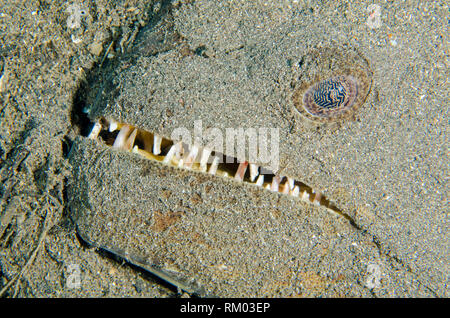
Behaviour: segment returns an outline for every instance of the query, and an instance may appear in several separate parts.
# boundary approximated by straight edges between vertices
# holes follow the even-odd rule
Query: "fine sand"
[[[66,2],[5,2],[0,8],[0,196],[0,296],[17,297],[171,297],[179,295],[177,289],[158,277],[158,268],[170,273],[183,292],[218,296],[321,297],[448,297],[449,257],[448,210],[448,55],[447,5],[441,2],[378,3],[311,1],[166,1],[160,2],[120,1],[115,3],[82,1],[71,7]],[[168,137],[177,126],[192,130],[197,119],[206,127],[280,127],[280,173],[294,178],[325,194],[342,211],[342,215],[331,214],[327,209],[251,186],[203,174],[168,168],[125,152],[116,151],[79,135],[86,135],[87,116],[92,120],[104,115]],[[316,47],[339,48],[337,52],[358,52],[369,63],[372,81],[369,96],[354,117],[337,123],[312,123],[296,110],[291,96],[302,74],[326,75],[326,66],[302,64]],[[337,53],[334,60],[347,59],[342,64],[358,67],[351,54]]]

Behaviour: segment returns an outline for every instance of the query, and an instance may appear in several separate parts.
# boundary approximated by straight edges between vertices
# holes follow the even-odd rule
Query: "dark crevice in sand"
[[[402,269],[411,274],[435,297],[439,297],[438,293],[432,289],[427,285],[423,283],[418,274],[414,272],[412,268],[402,260],[388,251],[386,251],[386,247],[384,247],[380,240],[376,235],[372,234],[369,230],[359,226],[353,218],[347,214],[341,212],[343,217],[347,219],[352,227],[359,232],[364,236],[369,236],[371,241],[375,244],[380,255],[381,255],[387,258],[389,262],[388,263],[392,270],[396,271],[399,269],[394,265],[397,264],[402,267]],[[369,288],[363,284],[362,286],[368,290],[374,297],[378,296],[372,291],[374,290]]]
[[[387,257],[390,262],[389,264],[393,270],[397,270],[394,264],[392,263],[395,263],[399,265],[407,272],[413,275],[415,279],[417,279],[420,283],[422,285],[430,292],[432,293],[434,297],[439,297],[438,293],[422,282],[422,280],[416,272],[414,272],[412,268],[402,260],[400,259],[395,255],[393,255],[389,252],[385,252],[385,249],[380,241],[377,236],[368,232],[366,232],[367,234],[372,236],[372,240],[373,242],[376,246],[380,254],[386,257]]]
[[[144,259],[138,259],[125,251],[122,251],[97,245],[84,238],[78,229],[77,230],[76,234],[81,246],[87,248],[95,248],[97,253],[101,256],[110,259],[123,265],[125,264],[135,271],[139,272],[144,278],[152,282],[155,282],[168,289],[173,293],[172,297],[178,297],[182,296],[182,293],[188,293],[192,298],[201,297],[208,297],[205,294],[204,289],[193,284],[186,282],[182,279],[178,278],[155,265],[149,263]]]

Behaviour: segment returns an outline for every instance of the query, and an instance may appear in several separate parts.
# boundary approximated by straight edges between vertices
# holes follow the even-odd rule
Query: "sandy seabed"
[[[224,113],[221,109],[207,106],[209,101],[219,100],[220,87],[193,87],[183,98],[194,98],[196,91],[207,92],[210,99],[191,112],[177,114],[163,125],[153,119],[172,112],[171,106],[179,100],[176,85],[195,73],[178,74],[191,55],[209,57],[209,63],[234,67],[243,62],[249,77],[240,79],[244,88],[251,79],[256,87],[272,87],[274,72],[280,72],[278,79],[288,79],[290,67],[304,54],[304,50],[319,44],[346,43],[362,52],[371,64],[373,79],[370,96],[353,121],[348,121],[333,130],[308,124],[292,108],[288,97],[284,103],[276,89],[267,99],[272,108],[259,112],[257,103],[242,107],[241,120],[251,118],[261,125],[279,117],[290,130],[281,136],[282,164],[286,172],[325,192],[352,219],[352,225],[326,215],[326,211],[273,196],[266,197],[253,189],[226,183],[214,185],[211,199],[200,187],[185,188],[190,176],[159,189],[189,202],[189,206],[199,215],[226,201],[214,197],[214,191],[230,191],[232,210],[254,216],[256,221],[290,225],[294,216],[307,219],[297,237],[287,239],[291,231],[277,241],[287,245],[281,248],[271,234],[271,226],[262,226],[256,234],[272,243],[258,255],[272,260],[292,241],[303,238],[297,258],[273,263],[284,265],[264,276],[265,268],[251,262],[239,265],[250,273],[264,273],[239,279],[242,272],[232,271],[229,287],[223,284],[205,289],[218,296],[371,297],[448,297],[449,257],[448,214],[448,54],[448,6],[441,1],[397,3],[387,2],[368,8],[372,3],[324,1],[319,4],[307,1],[244,2],[231,5],[214,1],[115,1],[2,1],[0,8],[0,193],[0,297],[174,297],[177,291],[138,268],[84,242],[78,234],[69,204],[77,194],[66,189],[73,182],[75,169],[66,157],[80,132],[74,118],[74,101],[91,82],[90,76],[102,65],[110,63],[133,43],[137,31],[149,23],[165,6],[174,6],[170,15],[162,17],[159,26],[167,24],[180,35],[183,45],[154,45],[154,57],[139,62],[151,69],[157,66],[167,77],[167,83],[159,88],[158,107],[147,108],[145,116],[129,111],[123,117],[166,133],[179,123],[191,127],[192,121],[199,118],[212,123]],[[209,269],[204,271],[189,258],[183,258],[186,271],[206,285],[214,273]],[[227,101],[233,106],[249,100],[252,96],[230,94]],[[101,223],[94,217],[91,236],[101,235]],[[211,79],[222,76],[220,68],[209,68]],[[218,231],[224,228],[209,218],[205,223]],[[249,207],[255,202],[264,202],[262,210]],[[149,196],[160,197],[155,189]],[[87,146],[86,153],[97,153]]]

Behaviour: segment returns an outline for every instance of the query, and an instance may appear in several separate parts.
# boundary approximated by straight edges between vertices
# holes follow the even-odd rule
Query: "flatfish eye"
[[[292,102],[296,110],[305,118],[315,122],[326,122],[341,121],[354,118],[357,111],[365,102],[371,90],[373,74],[367,59],[356,50],[346,46],[341,47],[321,47],[310,50],[301,58],[301,62],[293,70],[294,78],[292,82],[293,86]]]
[[[350,109],[354,105],[356,97],[358,93],[358,87],[356,79],[351,76],[337,76],[322,81],[311,86],[305,93],[303,99],[303,105],[305,109],[310,115],[324,118],[333,117],[343,113]]]
[[[341,81],[335,79],[331,79],[322,82],[317,85],[316,89],[313,93],[313,99],[316,104],[320,107],[330,109],[336,108],[341,106],[346,100],[346,95],[347,91],[345,87]]]

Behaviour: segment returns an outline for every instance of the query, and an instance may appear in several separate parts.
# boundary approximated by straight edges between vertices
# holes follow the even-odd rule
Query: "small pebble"
[[[103,50],[103,46],[102,43],[98,42],[93,42],[95,43],[90,44],[88,48],[89,52],[94,55],[99,56],[100,56]]]

